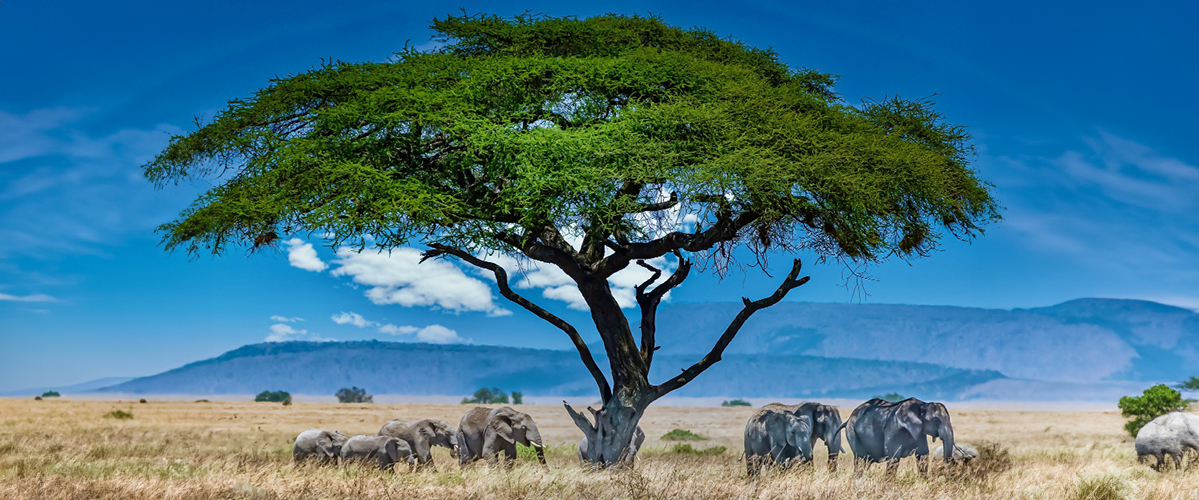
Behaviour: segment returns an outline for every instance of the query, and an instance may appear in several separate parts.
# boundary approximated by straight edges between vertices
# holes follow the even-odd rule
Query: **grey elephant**
[[[336,430],[332,431],[317,429],[308,429],[297,436],[293,448],[293,459],[298,462],[308,459],[314,459],[323,464],[334,463],[340,455],[341,450],[348,438]]]
[[[583,465],[599,463],[601,461],[589,452],[589,442],[599,442],[601,429],[564,402],[566,409],[579,428],[585,432],[579,443],[579,459]],[[630,466],[634,464],[636,455],[643,444],[645,439],[645,434],[642,428],[638,425],[630,439],[630,443],[622,459],[623,463]],[[602,423],[607,421],[598,417],[599,411],[588,406],[587,410],[591,413],[596,422]]]
[[[787,446],[782,454],[788,461],[797,457],[802,457],[803,463],[811,463],[813,459],[813,451],[818,439],[824,442],[828,451],[828,471],[836,472],[839,456],[843,449],[841,441],[841,431],[844,427],[839,410],[836,406],[822,404],[818,402],[803,402],[795,405],[784,405],[780,403],[771,403],[762,407],[782,411],[788,411],[798,416],[805,415],[810,418],[812,427],[809,451],[805,454],[795,447]]]
[[[379,431],[378,436],[391,436],[405,441],[413,452],[419,468],[430,467],[436,470],[432,460],[431,446],[442,446],[448,448],[453,452],[457,447],[454,429],[445,421],[426,419],[407,421],[397,419],[386,422]]]
[[[357,435],[348,439],[341,449],[341,458],[343,463],[354,462],[376,462],[380,470],[394,469],[394,463],[407,463],[411,466],[415,463],[411,449],[405,441],[389,436],[375,436]]]
[[[1190,414],[1179,412],[1171,412],[1156,418],[1147,424],[1138,431],[1135,441],[1135,448],[1139,461],[1148,456],[1156,457],[1156,462],[1152,467],[1158,471],[1163,471],[1168,465],[1167,459],[1172,459],[1175,468],[1181,467],[1183,455],[1190,451],[1199,452],[1199,436],[1192,428],[1192,424],[1196,424],[1199,417]]]
[[[812,418],[806,415],[797,415],[780,405],[772,407],[768,405],[756,412],[747,422],[744,432],[744,444],[747,473],[751,476],[760,475],[763,469],[772,463],[788,468],[803,457],[810,457],[812,453]],[[787,449],[798,450],[794,455],[788,455]]]
[[[942,452],[945,462],[951,462],[954,438],[949,412],[943,404],[934,402],[926,403],[914,398],[894,403],[876,398],[862,404],[854,410],[846,423],[846,437],[855,456],[855,474],[861,474],[866,465],[886,461],[888,474],[895,474],[900,459],[915,454],[918,461],[918,469],[921,474],[927,474],[929,449],[927,437],[940,438],[944,445]]]
[[[504,452],[506,465],[511,465],[516,459],[516,444],[533,447],[541,464],[545,466],[544,448],[538,428],[531,416],[508,407],[493,408],[477,406],[467,412],[460,421],[456,435],[456,442],[461,466],[485,458],[490,462],[495,462],[500,452]]]

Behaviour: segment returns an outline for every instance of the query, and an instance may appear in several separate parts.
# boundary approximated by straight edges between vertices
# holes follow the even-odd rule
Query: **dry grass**
[[[299,431],[312,427],[337,428],[348,434],[372,434],[390,418],[440,418],[455,424],[466,407],[455,405],[420,405],[216,403],[156,403],[138,404],[69,400],[44,401],[0,399],[0,499],[324,499],[477,498],[662,499],[723,498],[884,499],[1199,499],[1199,475],[1184,471],[1159,474],[1136,462],[1131,441],[1121,430],[1122,419],[1114,412],[1036,412],[964,410],[952,413],[959,441],[979,445],[991,440],[1000,446],[979,446],[991,460],[968,470],[948,471],[936,466],[929,478],[920,478],[909,458],[894,478],[886,478],[880,465],[872,468],[864,477],[855,479],[847,454],[835,475],[824,471],[824,456],[818,456],[819,467],[747,478],[738,454],[744,421],[753,408],[651,408],[641,423],[649,438],[635,471],[587,472],[577,464],[574,444],[581,435],[560,406],[523,406],[535,417],[549,446],[548,470],[526,461],[509,472],[482,466],[460,470],[446,449],[437,449],[435,458],[441,472],[388,474],[355,466],[322,468],[291,463],[290,442]],[[659,438],[676,427],[709,437],[696,448],[724,446],[729,450],[716,456],[670,453],[671,444]],[[103,417],[114,410],[131,410],[136,415],[127,421]]]

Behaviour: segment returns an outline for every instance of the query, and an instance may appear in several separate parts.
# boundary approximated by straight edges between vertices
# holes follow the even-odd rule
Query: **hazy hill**
[[[530,395],[582,396],[596,394],[595,385],[574,352],[471,345],[443,345],[371,341],[367,342],[290,342],[247,345],[214,358],[193,363],[164,373],[115,385],[101,391],[130,393],[241,394],[280,389],[299,394],[333,394],[337,389],[354,385],[367,388],[374,394],[438,395],[467,394],[482,386],[518,390]],[[801,397],[811,395],[866,397],[892,391],[933,398],[954,399],[981,383],[1003,378],[996,372],[962,370],[921,363],[834,359],[789,355],[781,356],[731,355],[676,394],[682,396],[775,397]],[[669,367],[695,362],[697,356],[658,356],[652,378],[658,382],[678,372]]]
[[[758,312],[744,327],[727,351],[739,354],[771,353],[857,359],[914,361],[966,369],[993,370],[1012,378],[1087,383],[1110,381],[1173,381],[1199,374],[1199,314],[1189,310],[1145,301],[1106,299],[1080,299],[1045,308],[1005,310],[937,306],[783,303]],[[658,333],[663,353],[677,354],[705,352],[741,306],[730,303],[665,305],[659,313]]]
[[[64,395],[82,393],[125,382],[133,379],[133,377],[106,377],[98,379],[67,386],[28,388],[0,393],[0,396],[22,396],[39,395],[49,391],[56,391]]]

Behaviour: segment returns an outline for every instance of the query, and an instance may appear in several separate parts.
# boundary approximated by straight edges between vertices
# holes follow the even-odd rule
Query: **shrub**
[[[476,391],[472,398],[464,398],[460,404],[509,404],[509,400],[508,395],[504,393],[500,388],[482,388]]]
[[[60,397],[60,393],[56,391],[47,391],[43,393],[41,397],[45,398],[50,397]]]
[[[694,433],[688,430],[674,429],[673,430],[663,435],[661,439],[667,441],[698,441],[707,440],[708,438]]]
[[[721,405],[723,407],[747,407],[752,406],[748,401],[741,399],[735,399],[733,400],[727,400],[722,402]]]
[[[131,411],[127,412],[119,409],[115,409],[107,413],[102,417],[107,418],[111,418],[119,420],[133,419],[133,415]]]
[[[281,391],[264,391],[256,396],[255,402],[279,402],[290,401],[291,397],[288,392],[280,390]]]
[[[139,399],[139,403],[143,404],[147,403],[147,400],[143,398],[141,399]]]
[[[686,444],[675,444],[670,452],[678,454],[687,454],[701,456],[713,456],[723,454],[726,450],[726,446],[714,446],[709,448],[697,449],[692,447],[689,443]]]
[[[43,400],[42,396],[35,396],[35,400],[39,401]]]
[[[899,402],[908,398],[900,394],[892,392],[879,396],[875,396],[875,398],[890,402]]]
[[[343,388],[337,391],[335,395],[340,403],[373,403],[373,396],[367,395],[365,389],[354,387],[350,388]]]
[[[523,404],[523,393],[514,391],[511,393],[512,397],[512,404],[517,405]]]
[[[1145,390],[1141,396],[1126,396],[1121,398],[1118,404],[1123,416],[1132,419],[1123,426],[1129,434],[1134,437],[1143,426],[1159,416],[1172,412],[1186,410],[1189,406],[1190,401],[1182,399],[1181,393],[1163,384],[1160,384]]]

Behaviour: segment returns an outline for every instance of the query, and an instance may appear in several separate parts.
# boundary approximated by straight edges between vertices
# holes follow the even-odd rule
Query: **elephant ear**
[[[913,439],[920,439],[923,435],[923,422],[919,415],[910,406],[906,406],[897,410],[896,417],[899,425],[910,433]]]
[[[316,441],[317,446],[326,456],[330,457],[334,456],[333,450],[335,445],[334,440],[330,433],[322,431]]]
[[[508,418],[501,416],[497,416],[492,418],[488,425],[488,433],[496,436],[510,444],[515,444],[515,442],[511,435],[512,423]],[[507,428],[507,432],[505,432],[505,427]]]
[[[564,401],[564,406],[575,423],[586,435],[594,435],[596,431],[596,427],[587,418],[576,411],[568,404]],[[596,410],[592,410],[590,407],[586,407],[594,414]],[[599,419],[597,417],[597,424]]]
[[[399,452],[397,442],[397,440],[393,438],[394,439],[387,439],[384,446],[385,450],[387,454],[390,458],[393,463],[399,463]]]

